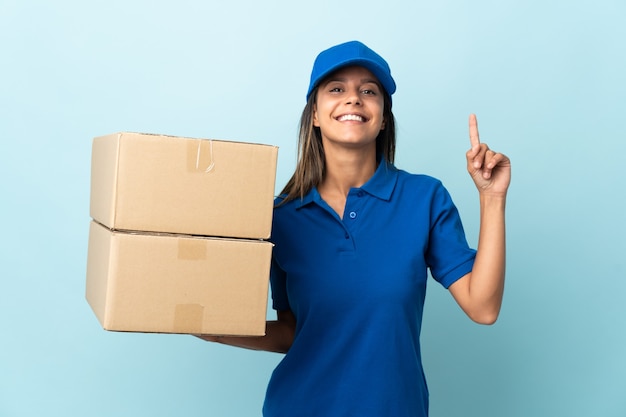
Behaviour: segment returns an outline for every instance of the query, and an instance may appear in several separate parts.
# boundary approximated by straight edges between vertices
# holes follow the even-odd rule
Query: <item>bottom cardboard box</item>
[[[111,230],[93,221],[90,226],[87,268],[86,299],[105,330],[116,331],[254,336],[265,334],[266,315],[272,244],[266,241],[120,232]]]

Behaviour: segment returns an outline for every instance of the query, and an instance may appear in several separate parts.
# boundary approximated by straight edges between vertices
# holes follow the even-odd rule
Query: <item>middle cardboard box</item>
[[[144,231],[256,239],[268,239],[271,232],[272,215],[278,148],[270,145],[136,133],[122,132],[94,138],[92,149],[90,214],[93,219],[113,230]]]

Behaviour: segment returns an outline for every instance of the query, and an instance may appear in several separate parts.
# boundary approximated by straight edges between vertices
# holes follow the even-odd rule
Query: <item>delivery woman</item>
[[[266,336],[247,338],[200,336],[207,340],[243,347],[286,353],[269,381],[262,414],[267,417],[420,417],[428,414],[428,392],[422,366],[419,341],[428,270],[436,281],[444,286],[473,321],[491,325],[499,314],[503,293],[505,269],[505,202],[510,179],[510,160],[480,142],[475,115],[469,118],[470,149],[466,153],[468,171],[478,190],[480,206],[480,233],[476,251],[468,246],[458,212],[442,182],[429,176],[411,174],[394,166],[395,129],[391,98],[397,88],[386,60],[359,41],[339,44],[320,53],[315,61],[300,125],[299,158],[295,172],[276,201],[271,241],[275,244],[271,275],[273,306],[277,311],[277,320],[268,322]]]

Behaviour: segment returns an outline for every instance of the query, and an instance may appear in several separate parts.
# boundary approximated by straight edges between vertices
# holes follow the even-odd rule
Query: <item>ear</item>
[[[315,102],[313,105],[313,126],[318,127],[320,127],[319,121],[317,115],[317,106]]]
[[[381,125],[381,129],[380,129],[381,131],[385,129],[386,126],[386,122],[384,118],[383,121]]]

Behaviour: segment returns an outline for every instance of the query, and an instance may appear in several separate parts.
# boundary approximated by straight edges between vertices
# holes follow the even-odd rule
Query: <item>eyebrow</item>
[[[361,84],[368,84],[370,83],[376,85],[380,90],[384,90],[383,86],[382,85],[377,79],[367,78],[364,78],[360,79]],[[320,84],[320,88],[322,86],[326,86],[331,83],[334,82],[346,82],[348,78],[342,77],[333,77],[328,79],[325,82]]]

